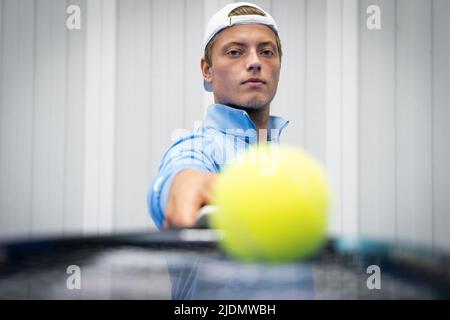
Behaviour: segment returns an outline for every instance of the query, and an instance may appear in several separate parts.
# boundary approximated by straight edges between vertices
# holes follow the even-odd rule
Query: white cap
[[[279,33],[278,28],[274,19],[270,14],[254,4],[246,2],[238,2],[236,3],[232,3],[227,5],[214,14],[209,21],[206,29],[204,38],[203,51],[214,36],[221,31],[236,24],[261,24],[266,25],[272,29],[278,36]],[[266,16],[256,15],[241,15],[229,17],[230,12],[241,6],[248,6],[256,8],[262,11]],[[204,86],[205,90],[211,92],[212,88],[211,84],[204,79]]]

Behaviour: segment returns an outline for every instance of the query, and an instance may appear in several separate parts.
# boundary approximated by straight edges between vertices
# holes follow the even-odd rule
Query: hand
[[[192,169],[185,169],[178,173],[173,180],[169,193],[167,209],[164,224],[164,229],[175,228],[191,227],[195,224],[199,210],[211,201],[212,197],[212,187],[219,174],[202,172]]]

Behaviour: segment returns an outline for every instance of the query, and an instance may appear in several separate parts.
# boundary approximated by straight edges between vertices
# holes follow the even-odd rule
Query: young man
[[[278,141],[281,132],[289,122],[277,116],[270,116],[270,104],[276,94],[280,71],[282,51],[276,23],[270,15],[259,7],[250,3],[241,2],[227,5],[211,17],[206,30],[204,42],[204,56],[201,60],[201,69],[203,74],[205,90],[213,92],[215,104],[209,106],[203,126],[195,133],[172,144],[163,156],[158,173],[153,180],[148,193],[148,204],[153,219],[158,228],[189,227],[194,226],[200,208],[211,200],[211,193],[214,182],[224,165],[233,161],[237,153],[246,149],[249,144]]]

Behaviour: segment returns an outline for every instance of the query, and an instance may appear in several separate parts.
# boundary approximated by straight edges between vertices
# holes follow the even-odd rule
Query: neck
[[[267,141],[267,137],[269,122],[270,107],[268,106],[258,109],[245,109],[245,110],[249,115],[250,118],[254,123],[256,127],[258,135],[258,142]]]

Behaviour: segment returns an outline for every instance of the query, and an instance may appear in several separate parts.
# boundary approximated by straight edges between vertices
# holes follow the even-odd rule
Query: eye
[[[228,56],[233,57],[237,57],[241,54],[240,51],[236,50],[229,50],[227,53]]]
[[[265,50],[261,53],[265,56],[269,56],[268,57],[274,56],[274,52],[271,50]]]

